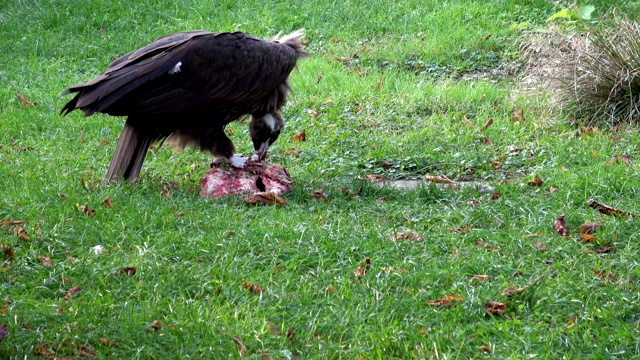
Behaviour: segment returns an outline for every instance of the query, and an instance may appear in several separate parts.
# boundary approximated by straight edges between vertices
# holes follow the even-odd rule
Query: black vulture
[[[181,146],[188,145],[210,152],[217,157],[216,162],[226,162],[241,169],[247,161],[259,161],[265,158],[269,146],[277,139],[285,123],[279,111],[285,104],[289,89],[288,78],[300,57],[308,56],[302,41],[303,31],[299,30],[288,35],[266,40],[256,38],[240,32],[214,33],[200,30],[170,34],[160,38],[152,43],[113,61],[105,72],[88,81],[68,88],[62,95],[77,93],[60,112],[65,115],[78,108],[87,117],[97,112],[117,116],[128,116],[119,139],[106,176],[107,180],[126,179],[133,183],[138,177],[148,149],[154,141],[169,138]],[[225,125],[250,113],[249,129],[256,154],[248,158],[235,155],[233,143],[225,134]]]

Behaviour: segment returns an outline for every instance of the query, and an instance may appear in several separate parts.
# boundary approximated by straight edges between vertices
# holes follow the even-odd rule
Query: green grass
[[[246,358],[352,359],[553,358],[630,358],[639,355],[640,278],[638,220],[603,217],[585,204],[589,198],[638,214],[640,139],[635,128],[575,129],[564,115],[550,111],[545,99],[524,95],[509,70],[518,66],[517,42],[530,30],[544,27],[546,18],[570,2],[528,1],[301,1],[291,4],[258,1],[241,5],[234,2],[23,1],[0,4],[0,219],[21,220],[32,241],[21,241],[13,226],[0,226],[0,325],[7,324],[9,335],[0,342],[0,359],[48,357],[39,348],[61,358],[240,358],[234,336],[248,347]],[[240,30],[264,37],[305,27],[314,57],[303,61],[291,78],[294,93],[284,113],[288,123],[269,160],[286,166],[296,183],[285,207],[248,207],[238,199],[212,200],[199,197],[200,181],[211,159],[195,150],[176,155],[164,148],[150,152],[137,185],[101,183],[123,121],[105,116],[57,115],[66,100],[58,96],[65,88],[98,74],[115,58],[169,32],[200,28],[216,31]],[[428,175],[480,181],[503,194],[492,202],[474,186],[453,190],[430,186],[408,191],[379,186],[360,180],[369,174],[418,179]],[[597,244],[583,243],[574,232],[585,221],[601,222]],[[251,147],[245,123],[230,124],[238,150],[247,154]],[[564,213],[573,237],[564,239],[553,233],[553,220]],[[455,293],[465,300],[450,307],[432,307],[427,302]],[[419,233],[423,240],[390,241],[390,235],[409,229]],[[484,308],[487,299],[506,303],[507,311],[493,317]],[[514,286],[530,286],[522,293],[507,298],[500,292]],[[359,280],[353,274],[368,256],[372,265]],[[265,292],[257,296],[243,287],[243,282],[259,285]],[[322,188],[331,201],[322,203],[309,194]],[[536,173],[545,181],[541,188],[525,185]],[[468,280],[476,274],[489,274],[494,280],[481,283]],[[607,163],[618,155],[629,155],[632,164]],[[639,2],[615,1],[629,11],[638,11]],[[597,16],[603,14],[611,1],[595,1]],[[612,244],[614,251],[603,255],[594,252],[602,244]],[[23,106],[16,93],[38,102],[35,106]],[[526,121],[512,121],[512,113],[523,108]],[[293,142],[293,136],[305,128],[307,142]],[[84,204],[97,210],[90,218],[80,210]],[[126,266],[137,267],[135,276],[120,274]],[[76,285],[82,289],[68,300],[62,299]],[[51,258],[52,267],[42,266],[38,256]],[[531,240],[546,243],[546,251],[537,250]],[[361,193],[353,198],[343,195],[342,188]],[[155,331],[148,327],[157,319],[163,325]],[[105,247],[101,255],[91,250],[96,244]],[[487,130],[479,130],[490,118],[495,122]],[[112,207],[102,206],[104,198],[111,198]],[[471,232],[451,233],[467,225]],[[604,279],[595,272],[616,274]],[[300,155],[284,155],[294,147]],[[494,249],[476,246],[480,240]]]

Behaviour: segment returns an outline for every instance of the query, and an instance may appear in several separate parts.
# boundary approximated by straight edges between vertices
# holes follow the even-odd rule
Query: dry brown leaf
[[[246,204],[253,205],[288,205],[285,199],[279,196],[272,192],[259,192],[257,193],[251,194],[244,197],[243,200]]]
[[[293,342],[295,338],[296,333],[295,332],[292,328],[288,328],[287,333],[287,339],[289,342]]]
[[[577,231],[578,233],[587,234],[591,234],[595,233],[598,228],[602,226],[602,224],[590,222],[585,222]]]
[[[527,185],[530,186],[535,187],[539,187],[543,185],[544,183],[538,175],[536,174],[533,179],[533,180],[527,182]]]
[[[502,313],[506,311],[506,304],[490,300],[488,300],[485,305],[485,307],[491,314],[496,315]]]
[[[489,145],[493,144],[493,141],[489,138],[483,135],[482,134],[482,138],[481,136],[484,145]]]
[[[237,345],[240,356],[244,357],[245,356],[248,354],[248,350],[247,348],[239,338],[234,336],[235,337],[232,337],[233,342]]]
[[[469,280],[469,282],[477,281],[478,282],[483,282],[492,281],[493,279],[493,277],[492,276],[481,274],[483,275],[476,275],[472,276]]]
[[[328,293],[335,293],[335,289],[333,285],[331,284],[330,284],[325,288],[325,292]]]
[[[370,264],[371,262],[369,257],[366,257],[364,263],[361,264],[357,270],[353,273],[357,280],[358,279],[363,277],[366,275],[366,271],[370,266]]]
[[[1,224],[4,226],[10,226],[21,225],[25,223],[25,222],[21,220],[17,220],[5,219],[7,220],[2,220]]]
[[[590,234],[588,234],[584,233],[586,234],[581,234],[581,239],[585,242],[594,243],[598,241],[598,239],[594,236]]]
[[[105,337],[100,337],[99,339],[102,344],[108,346],[108,347],[115,346],[119,346],[121,345],[117,342],[113,340],[111,340]]]
[[[154,331],[157,331],[163,327],[163,324],[158,320],[154,320],[149,326],[150,329]]]
[[[464,298],[456,294],[451,294],[442,299],[429,301],[428,304],[429,305],[437,307],[450,306],[454,304],[455,302],[459,302],[464,301]]]
[[[42,256],[38,256],[39,261],[43,266],[48,267],[52,267],[52,262],[50,258],[40,255]]]
[[[503,164],[497,161],[494,161],[491,163],[495,170],[496,169],[500,169],[502,165]]]
[[[390,236],[389,239],[393,241],[406,240],[420,241],[424,238],[423,237],[422,235],[412,230],[408,229],[408,230],[401,231]]]
[[[449,230],[450,233],[470,233],[472,229],[468,224],[465,224],[460,227],[452,229]]]
[[[495,191],[488,197],[488,201],[492,201],[497,200],[502,196],[501,192],[497,191]]]
[[[485,242],[480,240],[476,240],[474,244],[479,247],[485,248],[487,251],[491,251],[496,249],[495,247]]]
[[[92,208],[85,204],[86,205],[82,205],[76,204],[77,209],[89,217],[95,216],[96,210]]]
[[[306,141],[306,129],[303,129],[301,132],[294,136],[293,141],[296,142],[302,142]]]
[[[564,219],[566,215],[567,214],[564,214],[560,216],[554,221],[553,228],[554,230],[559,236],[564,237],[569,237],[570,235],[568,230],[566,221]]]
[[[371,182],[380,182],[385,180],[385,177],[379,174],[369,174],[365,176],[366,180],[370,181]]]
[[[119,270],[118,273],[122,275],[134,276],[135,275],[137,271],[136,267],[131,266],[127,266]]]
[[[547,247],[547,246],[545,243],[532,240],[532,244],[540,251],[542,252],[546,251]]]
[[[30,237],[27,233],[25,229],[21,226],[16,226],[14,229],[14,234],[21,240],[27,242],[31,242],[31,238]]]
[[[617,209],[611,207],[602,203],[597,202],[593,199],[588,199],[587,205],[597,210],[604,215],[622,217],[633,217],[637,218],[640,217],[639,215],[630,213]]]
[[[113,207],[112,206],[112,203],[110,197],[108,197],[104,199],[102,203],[104,207],[109,208]]]
[[[624,155],[619,155],[617,156],[616,156],[612,159],[606,162],[605,165],[611,165],[615,163],[627,165],[631,165],[632,164],[631,160],[628,156]]]
[[[481,347],[480,345],[480,350],[481,350],[486,353],[491,353],[492,351],[490,347],[486,345],[482,345]]]
[[[255,284],[244,282],[243,281],[242,286],[243,288],[256,295],[262,295],[264,291],[263,290],[258,284]]]
[[[605,244],[601,246],[594,249],[594,251],[598,254],[607,254],[612,252],[615,251],[615,247],[613,245],[609,244]]]
[[[68,300],[76,294],[81,291],[81,286],[77,286],[67,291],[67,293],[63,298],[63,300],[67,301]]]
[[[8,330],[6,324],[2,324],[4,325],[0,326],[0,341],[4,340],[8,334]]]
[[[523,109],[518,109],[512,113],[511,120],[514,121],[520,121],[525,122],[524,111]]]
[[[509,296],[522,293],[523,292],[529,287],[527,286],[516,286],[514,287],[510,287],[506,288],[502,291],[501,295],[505,296]]]
[[[37,102],[29,99],[25,96],[19,93],[16,93],[16,97],[20,100],[23,106],[32,106],[37,104]]]
[[[327,196],[325,195],[324,190],[320,189],[318,190],[316,190],[311,193],[311,196],[321,201],[328,202],[329,200]]]
[[[594,274],[597,276],[602,278],[606,280],[612,280],[616,278],[616,274],[613,272],[606,272],[599,270],[594,270]]]
[[[322,81],[323,77],[321,74],[317,74],[317,80],[316,84],[318,84]]]
[[[490,118],[482,127],[480,130],[481,131],[483,131],[487,129],[487,128],[493,124],[493,118]]]
[[[471,199],[467,201],[467,205],[468,204],[472,206],[476,207],[481,205],[481,202],[479,200],[475,199]]]
[[[299,156],[299,152],[294,148],[290,149],[292,150],[285,151],[283,155],[286,157],[288,156],[292,156],[297,157]]]
[[[455,182],[445,177],[437,176],[427,176],[424,178],[428,181],[436,183],[451,184],[452,184]]]

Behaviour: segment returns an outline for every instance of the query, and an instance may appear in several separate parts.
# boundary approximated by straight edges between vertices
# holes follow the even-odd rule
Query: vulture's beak
[[[258,157],[258,161],[261,161],[265,159],[269,148],[269,141],[266,141],[261,144],[261,146],[256,150],[256,154]]]

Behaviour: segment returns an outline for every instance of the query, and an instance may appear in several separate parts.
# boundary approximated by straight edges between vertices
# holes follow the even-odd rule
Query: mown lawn
[[[50,1],[0,2],[0,185],[0,327],[6,324],[7,334],[0,342],[0,358],[139,358],[276,359],[629,358],[640,356],[639,219],[605,216],[586,205],[589,198],[638,215],[640,142],[636,127],[579,127],[571,117],[552,107],[545,93],[527,91],[519,82],[524,69],[521,46],[531,34],[548,30],[547,18],[573,1],[512,0],[494,1],[298,1],[293,3],[217,1]],[[305,28],[313,58],[303,60],[291,79],[293,94],[284,112],[288,125],[268,160],[286,166],[296,184],[284,207],[250,207],[238,199],[213,200],[199,197],[200,182],[212,159],[196,151],[174,154],[167,147],[150,151],[137,185],[106,184],[102,181],[124,120],[101,115],[84,118],[76,112],[64,118],[58,114],[67,99],[58,96],[66,87],[87,80],[104,70],[110,61],[165,34],[180,30],[242,31],[263,37]],[[406,190],[370,182],[371,175],[397,180],[444,177],[471,185],[458,188],[432,184]],[[252,150],[245,122],[230,124],[237,149],[246,154]],[[640,11],[639,1],[594,1],[596,18],[615,3],[629,13]],[[570,237],[560,237],[553,229],[554,220],[565,213]],[[576,230],[587,221],[601,224],[592,237],[582,238]],[[330,201],[324,203],[310,194],[321,189]],[[304,129],[307,141],[293,140]],[[499,303],[491,312],[486,307],[489,300]]]

